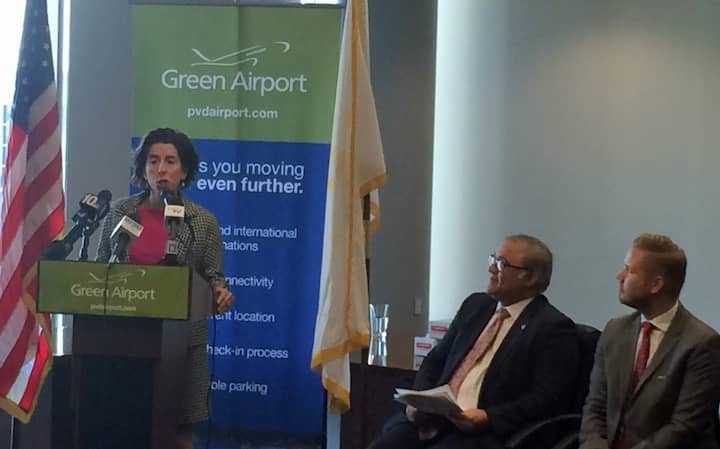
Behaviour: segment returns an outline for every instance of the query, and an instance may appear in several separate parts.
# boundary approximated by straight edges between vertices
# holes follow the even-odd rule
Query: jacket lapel
[[[544,296],[537,296],[527,304],[525,308],[512,325],[498,349],[493,359],[492,364],[496,363],[499,365],[512,354],[512,350],[517,346],[515,341],[522,339],[525,334],[525,330],[534,317],[547,301]]]
[[[142,193],[134,195],[130,197],[129,201],[125,202],[121,208],[119,208],[119,212],[123,215],[132,215],[137,216],[137,208],[142,201],[144,200],[147,195],[144,191]]]
[[[639,380],[632,397],[633,398],[637,395],[644,384],[653,374],[657,370],[660,365],[670,353],[680,339],[682,331],[685,325],[686,316],[685,309],[679,304],[676,314],[656,351]]]
[[[470,328],[461,341],[458,342],[459,346],[457,351],[454,350],[455,358],[450,365],[452,369],[446,370],[447,378],[445,381],[447,382],[452,374],[458,367],[477,340],[482,332],[489,322],[495,312],[497,303],[493,302],[491,307],[481,307],[474,311],[469,322],[476,324]]]
[[[628,325],[619,325],[617,343],[612,349],[612,354],[606,362],[608,366],[608,385],[618,385],[616,390],[620,396],[616,404],[624,404],[631,395],[630,389],[634,370],[635,350],[640,329],[640,314],[636,312],[629,319]]]
[[[495,374],[503,372],[502,368],[507,360],[511,360],[513,354],[520,345],[526,334],[526,330],[529,324],[541,309],[547,303],[547,299],[543,296],[539,295],[529,302],[525,308],[512,325],[491,361],[484,379],[483,380],[482,390],[492,389],[492,382],[496,379],[501,378]]]
[[[181,226],[179,227],[177,235],[178,247],[178,260],[182,263],[187,263],[190,246],[192,239],[192,229],[189,224],[190,220],[195,216],[196,212],[195,205],[187,200],[183,196],[182,198],[185,209],[185,217]]]
[[[475,317],[473,317],[473,321],[479,324],[473,328],[472,332],[468,333],[467,337],[463,342],[462,350],[463,356],[469,351],[470,351],[482,332],[488,324],[496,310],[496,306],[478,310]]]

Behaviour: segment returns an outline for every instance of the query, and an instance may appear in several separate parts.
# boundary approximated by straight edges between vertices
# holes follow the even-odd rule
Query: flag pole
[[[369,234],[371,214],[370,210],[371,206],[370,193],[367,193],[363,198],[362,214],[363,218],[364,237],[365,259],[365,265],[368,294],[368,303],[370,303],[370,255]],[[369,350],[369,346],[361,349],[362,365],[368,365]]]
[[[10,449],[14,449],[16,448],[15,435],[15,428],[16,418],[13,416],[11,416],[10,425],[10,438],[9,442],[10,446]]]

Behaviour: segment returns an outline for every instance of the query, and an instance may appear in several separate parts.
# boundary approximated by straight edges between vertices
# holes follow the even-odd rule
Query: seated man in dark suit
[[[720,399],[720,378],[718,358],[720,354],[720,335],[685,309],[678,299],[685,278],[687,261],[684,251],[665,235],[643,234],[635,239],[618,274],[620,302],[635,309],[634,313],[610,320],[607,324],[597,345],[589,392],[584,409],[580,439],[581,449],[717,449],[718,403]]]
[[[503,442],[524,426],[567,410],[573,397],[578,361],[578,342],[574,323],[550,304],[542,294],[549,286],[552,269],[552,254],[541,240],[525,235],[507,237],[489,261],[489,281],[486,293],[474,293],[464,301],[442,341],[429,353],[417,374],[414,389],[422,390],[448,384],[463,409],[462,413],[450,416],[426,415],[408,406],[405,417],[387,428],[371,445],[370,449],[412,449],[416,448],[449,449],[467,449],[503,448]]]

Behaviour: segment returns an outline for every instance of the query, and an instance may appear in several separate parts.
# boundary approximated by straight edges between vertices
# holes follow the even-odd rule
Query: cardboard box
[[[428,336],[436,339],[441,340],[446,334],[452,320],[433,320],[428,322]]]
[[[420,367],[425,358],[424,356],[414,356],[413,365],[413,370],[419,370]]]
[[[423,357],[427,355],[437,343],[437,340],[427,337],[414,337],[414,350],[413,352],[415,357],[419,356]]]

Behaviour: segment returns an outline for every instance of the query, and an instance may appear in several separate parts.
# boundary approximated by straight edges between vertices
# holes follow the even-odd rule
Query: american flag
[[[59,120],[48,24],[46,0],[27,0],[17,72],[11,127],[3,177],[3,194],[0,215],[1,230],[0,236],[0,407],[23,422],[28,422],[34,410],[43,381],[51,366],[50,321],[48,315],[36,313],[36,262],[43,248],[63,231],[64,225],[64,205]]]

